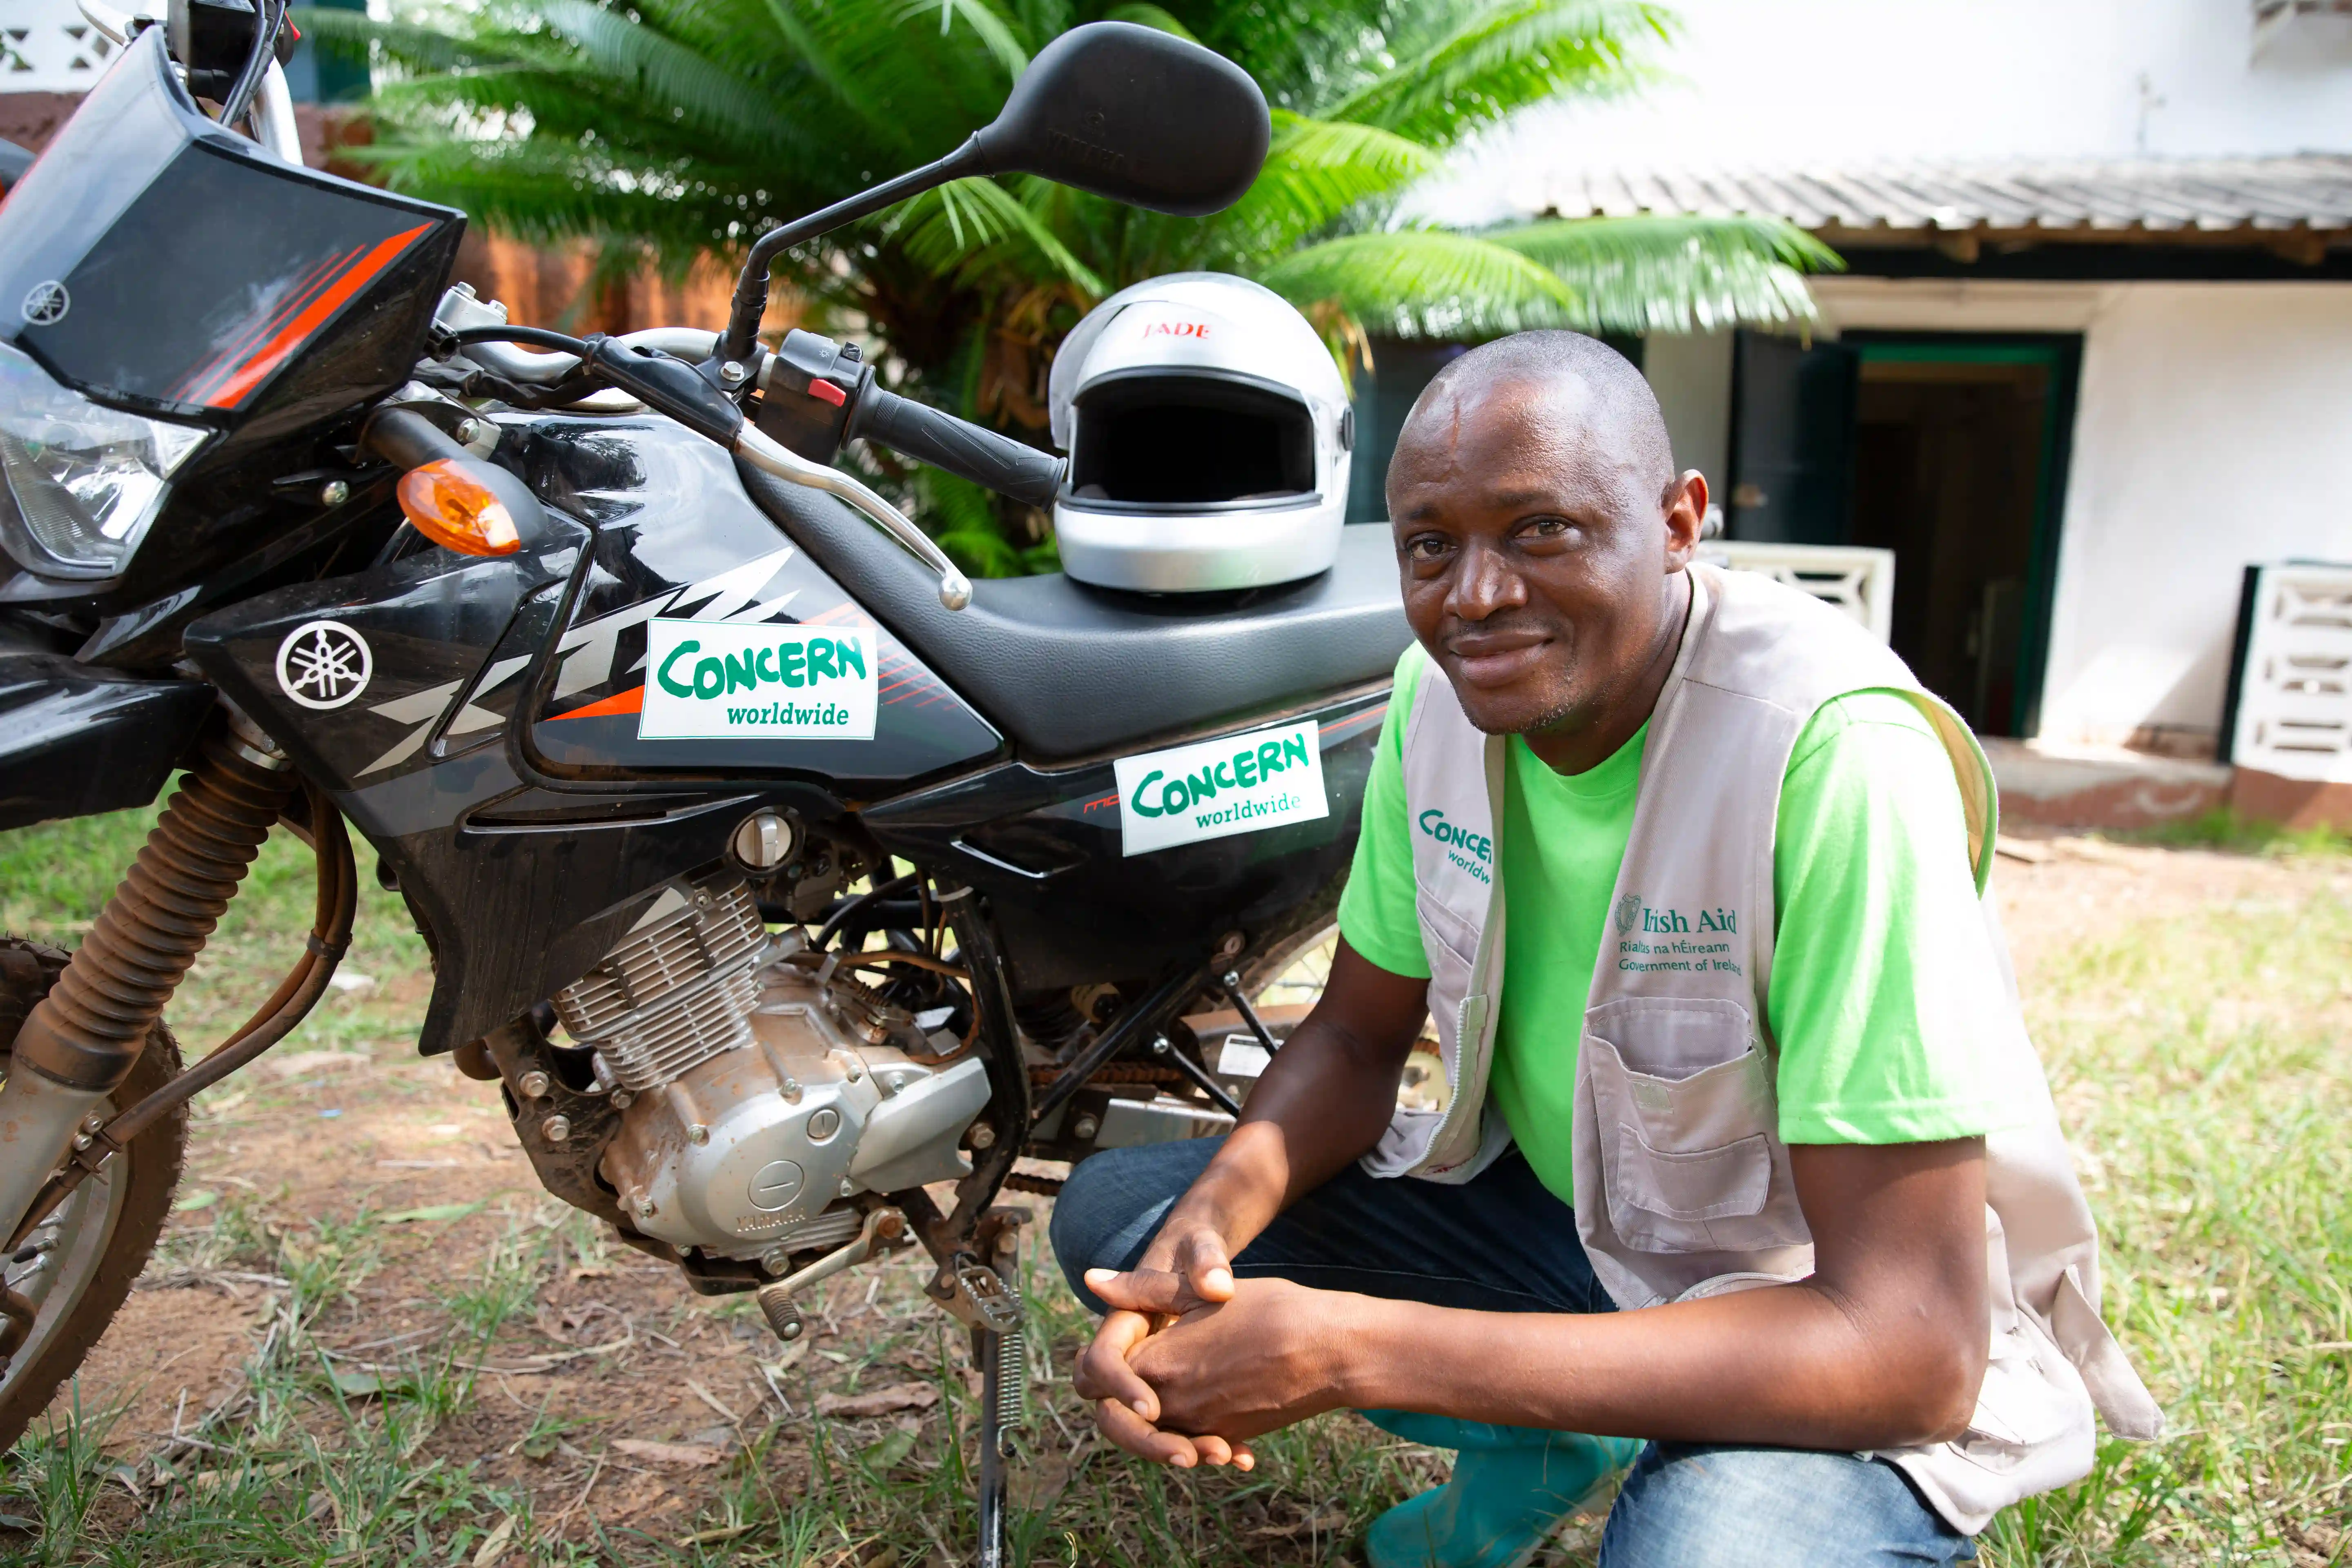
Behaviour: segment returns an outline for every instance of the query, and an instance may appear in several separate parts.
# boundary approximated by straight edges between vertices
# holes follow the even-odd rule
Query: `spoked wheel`
[[[1244,992],[1251,997],[1272,1035],[1278,1040],[1318,1001],[1328,983],[1339,934],[1333,904],[1297,926],[1291,933],[1271,943],[1243,972]],[[1408,1109],[1444,1110],[1451,1096],[1433,1030],[1426,1024],[1400,1077],[1398,1104]]]
[[[47,1405],[58,1386],[78,1369],[127,1297],[168,1219],[184,1152],[187,1115],[184,1105],[159,1120],[66,1199],[0,1268],[8,1288],[27,1299],[36,1309],[32,1330],[0,1379],[0,1451],[9,1447]],[[19,939],[0,937],[0,1014],[20,1022],[66,964],[67,953]],[[159,1020],[131,1076],[113,1093],[109,1110],[125,1110],[177,1075],[181,1065],[177,1042]],[[7,1057],[0,1053],[0,1078],[5,1078]]]
[[[1244,993],[1263,1014],[1287,1016],[1288,1012],[1311,1007],[1318,1000],[1328,979],[1339,935],[1337,921],[1326,916],[1276,944],[1254,961],[1243,973]]]

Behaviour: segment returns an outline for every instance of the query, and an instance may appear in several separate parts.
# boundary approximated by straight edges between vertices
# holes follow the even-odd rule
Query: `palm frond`
[[[1100,278],[1072,253],[1054,229],[1012,192],[990,178],[968,178],[952,183],[908,201],[896,226],[911,258],[941,272],[971,277],[979,268],[1008,266],[1008,247],[1029,251],[1060,275],[1097,298],[1106,292]]]
[[[943,38],[950,35],[953,23],[960,20],[976,36],[1004,71],[1007,85],[1026,68],[1030,56],[1005,19],[981,0],[902,0],[898,11],[898,19],[903,26],[934,15],[939,18],[939,33]]]
[[[1276,111],[1274,138],[1264,168],[1247,194],[1217,222],[1232,232],[1236,248],[1278,255],[1369,201],[1396,194],[1412,182],[1433,172],[1441,161],[1429,148],[1379,127],[1304,118],[1286,111]]]
[[[454,34],[424,23],[401,19],[375,20],[359,13],[312,6],[293,7],[290,16],[304,34],[352,49],[373,47],[393,65],[415,71],[463,71],[487,62],[512,58],[494,35]]]
[[[1811,236],[1780,220],[1759,216],[1646,216],[1552,220],[1488,233],[1484,238],[1552,270],[1576,293],[1580,319],[1569,324],[1614,331],[1681,332],[1717,330],[1742,322],[1775,322],[1812,318],[1816,311],[1802,272],[1842,269],[1837,255]]]
[[[1200,41],[1188,27],[1162,5],[1138,1],[1134,3],[1114,5],[1104,13],[1104,19],[1124,22],[1154,28],[1192,42]]]
[[[1485,337],[1536,327],[1571,324],[1578,301],[1573,290],[1549,269],[1522,254],[1476,237],[1432,228],[1344,236],[1308,247],[1258,270],[1256,279],[1304,310],[1332,300],[1372,331],[1400,337]]]
[[[542,12],[549,25],[578,47],[583,64],[611,82],[633,89],[636,94],[670,107],[675,121],[743,146],[747,134],[782,153],[807,141],[807,129],[774,116],[766,95],[710,59],[604,6],[583,0],[542,0]]]
[[[1436,32],[1385,72],[1322,110],[1327,117],[1379,125],[1433,146],[1448,146],[1476,129],[1497,122],[1517,109],[1569,92],[1621,91],[1643,79],[1639,51],[1668,37],[1672,23],[1664,8],[1642,0],[1496,0],[1475,6],[1454,6],[1453,25]]]
[[[1274,106],[1308,114],[1393,63],[1387,39],[1397,12],[1413,0],[1247,0],[1240,5],[1210,0],[1169,0],[1170,7],[1204,45],[1249,68]],[[1465,0],[1436,0],[1437,4],[1458,7]]]

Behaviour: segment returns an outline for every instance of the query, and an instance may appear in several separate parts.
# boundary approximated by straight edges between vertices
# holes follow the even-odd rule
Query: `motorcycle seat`
[[[961,612],[943,608],[930,571],[835,497],[782,481],[738,463],[748,493],[808,555],[913,651],[1008,735],[1026,760],[1053,763],[1126,751],[1385,679],[1412,637],[1403,615],[1390,530],[1385,524],[1349,526],[1332,570],[1297,584],[1237,593],[1152,595],[1089,588],[1059,574],[976,582],[971,603]]]

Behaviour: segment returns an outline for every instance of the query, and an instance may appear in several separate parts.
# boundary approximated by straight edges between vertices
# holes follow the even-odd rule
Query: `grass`
[[[2235,854],[2278,855],[2352,854],[2352,835],[2326,824],[2294,828],[2273,820],[2245,816],[2232,808],[2220,807],[2193,818],[2159,825],[2122,836],[2140,842],[2173,847],[2214,849]]]
[[[911,1261],[841,1277],[814,1308],[804,1345],[779,1353],[743,1297],[703,1302],[658,1279],[668,1338],[758,1346],[775,1400],[742,1420],[728,1463],[672,1482],[688,1506],[657,1522],[627,1523],[594,1497],[626,1426],[613,1413],[643,1380],[696,1377],[694,1359],[622,1364],[557,1388],[514,1378],[502,1398],[481,1366],[509,1363],[569,1279],[627,1263],[585,1217],[524,1191],[421,1209],[239,1187],[205,1173],[207,1143],[268,1117],[314,1115],[317,1096],[232,1080],[200,1102],[188,1204],[153,1268],[277,1280],[233,1398],[191,1415],[178,1443],[110,1443],[110,1411],[68,1405],[20,1442],[0,1474],[0,1562],[38,1564],[744,1563],[880,1568],[967,1561],[971,1529],[962,1433],[973,1419],[959,1332],[921,1303]],[[2352,1563],[2352,868],[2276,836],[2247,846],[2282,858],[2273,896],[2159,918],[2115,908],[2067,948],[2036,954],[2027,1001],[2105,1237],[2108,1316],[2170,1416],[2171,1434],[2156,1445],[2105,1444],[2084,1482],[2003,1514],[1982,1542],[1998,1566]],[[1444,1459],[1338,1415],[1268,1438],[1254,1475],[1160,1473],[1102,1452],[1061,1370],[1089,1326],[1037,1246],[1026,1254],[1034,1408],[1015,1476],[1014,1562],[1037,1566],[1360,1563],[1361,1530],[1382,1508],[1444,1477]],[[309,912],[308,866],[299,846],[276,841],[173,1012],[192,1053],[239,1019],[288,961]],[[0,836],[0,926],[71,944],[144,833],[144,813]],[[413,1031],[424,957],[397,901],[367,879],[352,965],[383,982],[372,993],[335,998],[278,1052],[375,1049],[390,1064]],[[940,1403],[919,1420],[832,1421],[813,1413],[814,1397],[908,1381],[935,1384]],[[414,1069],[334,1079],[342,1104],[365,1093],[416,1100],[420,1117],[464,1085]],[[1590,1564],[1596,1528],[1569,1530],[1543,1562]],[[397,1329],[401,1342],[375,1352],[334,1350]],[[406,1279],[429,1252],[441,1272],[421,1285]],[[2217,826],[2199,843],[2238,844]],[[371,1328],[392,1297],[402,1315]]]

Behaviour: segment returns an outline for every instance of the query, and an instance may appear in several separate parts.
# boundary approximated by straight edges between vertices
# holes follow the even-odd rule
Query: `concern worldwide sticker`
[[[1178,845],[1328,816],[1317,726],[1311,721],[1116,760],[1115,775],[1121,800],[1123,856],[1132,856]]]
[[[737,624],[656,618],[649,623],[646,684],[637,734],[644,739],[802,739],[872,740],[878,701],[877,653],[871,634],[857,628]]]

